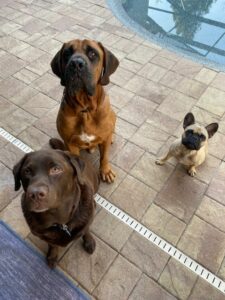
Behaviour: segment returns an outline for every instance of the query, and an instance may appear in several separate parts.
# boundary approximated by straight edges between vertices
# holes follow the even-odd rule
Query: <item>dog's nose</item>
[[[41,200],[45,199],[48,193],[48,191],[47,187],[43,186],[39,186],[41,187],[29,187],[28,192],[28,198],[32,200]]]
[[[77,57],[72,60],[72,65],[77,69],[80,71],[82,71],[84,68],[86,63],[85,63],[84,59],[80,57]]]

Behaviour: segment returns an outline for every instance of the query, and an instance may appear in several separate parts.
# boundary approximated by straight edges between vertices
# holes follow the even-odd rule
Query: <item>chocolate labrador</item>
[[[52,149],[50,150],[43,150],[32,152],[26,155],[14,166],[13,171],[15,182],[15,191],[19,190],[22,184],[24,191],[22,198],[22,209],[26,220],[30,228],[32,233],[48,243],[49,247],[47,255],[47,260],[49,267],[53,268],[57,264],[58,250],[58,246],[67,246],[72,240],[83,237],[83,247],[88,253],[92,254],[95,249],[95,241],[89,231],[89,227],[93,220],[95,208],[95,202],[93,196],[97,191],[99,184],[99,177],[93,166],[89,162],[82,159],[67,152]]]

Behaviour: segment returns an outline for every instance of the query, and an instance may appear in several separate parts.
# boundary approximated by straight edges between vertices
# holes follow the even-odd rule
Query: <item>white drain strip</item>
[[[150,230],[123,211],[99,195],[97,193],[95,196],[95,201],[102,207],[118,219],[134,230],[142,236],[151,242],[156,246],[175,259],[206,281],[214,287],[220,291],[225,294],[225,282],[198,263],[189,257],[169,243]],[[21,150],[26,153],[34,151],[28,146],[21,141],[17,139],[2,128],[0,128],[0,135],[13,144]]]
[[[198,263],[189,257],[169,243],[150,230],[120,209],[99,195],[97,194],[95,197],[95,201],[102,207],[112,214],[114,216],[124,223],[130,227],[142,236],[148,240],[175,259],[199,276],[205,280],[223,293],[225,293],[225,282]]]
[[[2,128],[0,126],[0,135],[14,145],[21,150],[26,153],[32,152],[34,150],[32,149],[21,141],[6,131]]]

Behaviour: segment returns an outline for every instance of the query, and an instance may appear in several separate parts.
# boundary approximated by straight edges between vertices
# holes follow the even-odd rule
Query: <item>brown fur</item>
[[[95,242],[89,231],[89,227],[93,220],[95,207],[94,195],[97,191],[99,184],[98,175],[90,163],[68,153],[60,150],[41,150],[27,154],[15,165],[13,170],[15,181],[15,190],[19,190],[22,182],[24,190],[22,197],[22,209],[26,220],[30,228],[32,233],[48,243],[49,249],[47,256],[48,266],[53,267],[57,264],[58,246],[65,246],[73,240],[82,237],[84,249],[89,253],[93,253],[95,249]],[[64,224],[68,226],[71,236],[58,227]]]
[[[184,165],[187,169],[190,176],[196,175],[196,168],[204,162],[206,158],[208,151],[208,139],[211,138],[218,129],[218,123],[212,123],[205,127],[195,123],[195,119],[192,113],[189,113],[185,116],[183,124],[184,132],[181,139],[176,139],[171,145],[167,154],[161,158],[156,159],[156,164],[163,165],[169,158],[174,157],[178,160],[178,162]],[[185,146],[183,142],[187,137],[190,131],[192,132],[191,136],[196,136],[198,140],[199,142],[197,149],[190,149]],[[202,138],[198,138],[198,137],[202,136]]]
[[[64,44],[62,48],[53,59],[51,65],[54,73],[61,78],[61,82],[65,87],[64,94],[57,118],[57,128],[60,135],[64,142],[67,149],[72,153],[78,155],[81,149],[87,149],[92,150],[99,146],[100,154],[100,168],[101,178],[109,183],[113,181],[115,176],[108,161],[108,154],[110,145],[112,142],[112,137],[115,128],[116,116],[111,107],[108,95],[105,94],[103,86],[109,83],[109,77],[116,69],[119,63],[114,55],[99,43],[88,40],[74,40]],[[73,53],[70,62],[74,58],[79,57],[86,63],[88,73],[92,74],[88,84],[94,89],[88,93],[86,89],[82,88],[71,95],[67,84],[64,79],[66,67],[68,66],[69,62],[66,64],[63,56],[66,49],[72,49]],[[98,54],[98,59],[92,63],[88,57],[87,50],[88,46],[96,50]],[[88,78],[87,74],[84,79]]]

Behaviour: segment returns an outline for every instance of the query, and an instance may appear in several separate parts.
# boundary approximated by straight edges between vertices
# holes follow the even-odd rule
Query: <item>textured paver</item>
[[[130,293],[136,284],[141,275],[140,270],[121,256],[118,256],[107,273],[106,274],[99,285],[94,292],[94,296],[95,296],[99,299],[123,299],[121,298],[127,299]],[[129,276],[126,275],[129,274]],[[112,284],[113,281],[113,286]]]
[[[122,254],[141,269],[145,273],[149,276],[156,280],[158,279],[166,264],[168,260],[169,256],[165,253],[157,249],[154,245],[150,243],[145,239],[142,238],[139,234],[135,232],[129,239],[122,250]]]
[[[225,211],[225,207],[219,203],[206,196],[205,196],[202,201],[202,202],[197,211],[196,214],[207,222],[210,223],[219,229],[225,232],[225,224],[224,219]]]
[[[140,157],[144,154],[144,150],[132,143],[130,143],[128,142],[123,148],[113,159],[112,162],[118,166],[119,166],[127,172],[133,167]]]
[[[128,175],[123,181],[120,185],[110,197],[110,201],[111,201],[116,205],[122,209],[135,218],[139,220],[152,202],[156,196],[156,192],[152,189],[144,184],[144,183],[133,177]]]
[[[218,271],[220,265],[221,265],[223,258],[225,254],[225,234],[206,222],[195,216],[194,216],[192,220],[184,234],[179,242],[178,247],[187,254],[196,259],[206,267],[210,270],[214,272]]]
[[[189,222],[193,214],[197,208],[202,199],[204,193],[206,189],[206,185],[198,180],[194,179],[187,175],[185,171],[176,170],[173,174],[169,179],[165,187],[158,195],[155,202],[182,220],[187,223]]]
[[[140,280],[136,286],[135,287],[132,293],[128,299],[130,300],[149,299],[154,299],[171,300],[175,300],[176,298],[170,294],[159,285],[152,280],[147,276],[143,274]]]
[[[101,278],[109,267],[116,255],[116,252],[100,240],[96,238],[96,251],[91,255],[84,251],[81,244],[80,240],[73,244],[73,245],[62,259],[60,262],[60,266],[74,278],[80,283],[90,292],[94,291],[93,290],[99,282]]]
[[[131,234],[132,233],[132,229],[127,226],[124,226],[124,224],[113,216],[102,209],[97,215],[94,220],[92,227],[91,227],[93,232],[107,243],[112,247],[118,251],[122,248]]]
[[[150,101],[150,100],[140,97],[135,96],[131,101],[129,101],[127,105],[122,108],[118,114],[118,116],[127,121],[137,126],[140,126],[144,121],[148,117],[149,117],[157,106],[155,103]]]
[[[175,296],[179,298],[180,299],[188,299],[188,297],[196,281],[197,277],[198,276],[188,271],[188,269],[172,258],[168,263],[163,271],[163,272],[160,277],[159,282],[160,283]]]
[[[206,110],[219,116],[221,116],[224,114],[225,110],[224,101],[225,97],[225,93],[224,92],[213,87],[208,87],[199,100],[197,104],[197,106],[198,106],[205,109]],[[216,102],[216,106],[215,104]]]
[[[142,220],[143,224],[149,228],[150,228],[157,234],[166,240],[173,244],[177,243],[184,230],[186,226],[185,223],[163,209],[153,203],[147,211]]]
[[[156,154],[168,138],[168,134],[163,131],[157,127],[153,126],[147,122],[145,122],[137,131],[133,136],[131,139],[134,143],[138,145],[144,149],[154,154]]]
[[[0,210],[1,210],[7,206],[11,201],[13,199],[16,197],[16,193],[14,191],[14,180],[12,176],[11,170],[1,163],[0,164],[1,184],[0,195]]]
[[[214,300],[222,300],[224,299],[224,295],[215,289],[211,286],[207,284],[204,280],[200,279],[199,278],[189,298],[189,300],[196,300],[194,299],[203,300],[207,299]]]
[[[117,115],[117,120],[114,139],[109,155],[112,166],[117,175],[115,182],[111,184],[101,183],[99,193],[107,199],[166,240],[171,243],[225,280],[225,228],[224,224],[225,204],[225,115],[225,73],[209,68],[144,39],[126,27],[112,14],[105,0],[40,0],[36,1],[2,0],[0,12],[0,125],[35,150],[46,147],[50,137],[57,137],[56,118],[63,91],[60,80],[52,73],[50,64],[53,57],[66,41],[76,38],[96,39],[116,55],[120,62],[119,68],[111,77],[111,83],[105,87],[110,97],[113,108]],[[130,228],[98,206],[92,230],[97,242],[96,252],[90,256],[82,249],[81,239],[60,250],[60,268],[80,286],[91,299],[100,300],[139,300],[160,299],[219,300],[225,298],[222,294],[178,263]],[[219,122],[219,130],[209,141],[209,154],[204,164],[197,168],[196,178],[189,177],[184,167],[177,163],[175,159],[171,159],[163,166],[156,166],[155,159],[167,151],[172,142],[183,133],[182,123],[185,115],[189,110],[193,112],[197,121],[204,126],[214,122]],[[19,192],[15,192],[12,171],[13,165],[25,154],[0,136],[0,217],[25,239],[43,252],[47,252],[47,245],[29,232],[21,212]],[[98,166],[99,155],[98,151],[91,155],[83,151],[81,157],[88,157]]]
[[[225,190],[224,184],[225,176],[225,163],[223,162],[218,169],[216,174],[214,178],[212,180],[207,191],[207,195],[220,202],[224,205],[225,204],[225,200],[224,196]]]
[[[9,226],[21,236],[24,238],[29,234],[30,230],[23,216],[22,210],[21,207],[21,203],[20,198],[21,200],[21,196],[20,194],[17,198],[13,199],[9,205],[0,213],[0,219],[9,224]]]
[[[145,153],[137,163],[135,167],[131,170],[131,174],[135,177],[136,177],[141,181],[145,183],[154,189],[158,191],[162,188],[169,177],[173,171],[173,167],[169,165],[169,164],[162,168],[158,167],[155,163],[155,157],[149,153]]]

